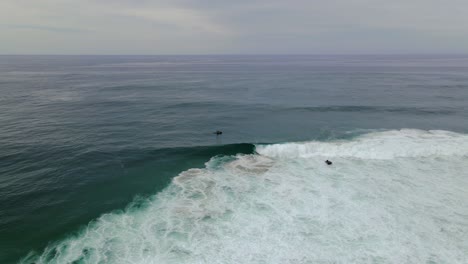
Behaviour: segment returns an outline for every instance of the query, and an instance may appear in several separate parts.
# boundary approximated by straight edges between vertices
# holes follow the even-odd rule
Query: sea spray
[[[466,205],[468,181],[468,135],[442,131],[400,130],[370,133],[346,141],[289,143],[257,146],[257,153],[215,157],[207,163],[205,169],[190,169],[174,178],[171,185],[145,202],[143,206],[131,207],[123,212],[105,214],[73,236],[52,244],[40,255],[30,254],[23,263],[295,263],[466,263],[468,259],[468,209]],[[332,159],[334,164],[330,166],[324,165],[324,157]]]

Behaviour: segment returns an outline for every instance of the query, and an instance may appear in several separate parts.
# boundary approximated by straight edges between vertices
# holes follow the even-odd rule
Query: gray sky
[[[0,0],[0,54],[228,54],[232,53],[303,54],[410,53],[468,53],[468,0],[292,0],[288,1],[270,0],[83,0]]]

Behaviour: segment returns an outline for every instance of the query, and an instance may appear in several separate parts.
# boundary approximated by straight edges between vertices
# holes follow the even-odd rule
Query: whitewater
[[[127,209],[103,215],[78,232],[51,244],[42,252],[31,252],[21,263],[272,263],[468,263],[468,135],[453,132],[404,129],[371,132],[345,140],[300,142],[256,145],[255,153],[213,157],[203,169],[190,169],[181,173],[162,191],[147,199],[136,199]],[[333,160],[333,166],[328,166],[323,162],[327,159]]]

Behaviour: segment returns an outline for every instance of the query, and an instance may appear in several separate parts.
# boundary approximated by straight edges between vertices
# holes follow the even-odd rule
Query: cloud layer
[[[0,54],[208,54],[231,53],[280,53],[284,54],[307,53],[462,53],[468,52],[468,1],[463,0],[395,0],[391,1],[377,0],[290,0],[240,0],[236,1],[208,0],[15,0],[1,0],[0,5]]]

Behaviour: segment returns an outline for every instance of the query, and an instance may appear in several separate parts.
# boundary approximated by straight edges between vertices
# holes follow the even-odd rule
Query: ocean
[[[214,56],[0,56],[0,263],[384,263],[468,263],[468,56],[464,55],[261,55]],[[223,135],[212,134],[219,129]],[[324,160],[333,161],[329,167]]]

